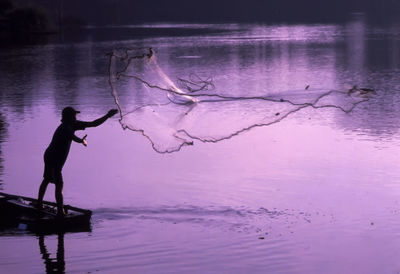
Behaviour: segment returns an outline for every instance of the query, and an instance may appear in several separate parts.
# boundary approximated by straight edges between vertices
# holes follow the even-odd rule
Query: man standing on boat
[[[72,141],[83,144],[85,146],[87,145],[86,140],[86,135],[82,138],[80,138],[75,135],[75,131],[79,130],[83,130],[88,127],[96,127],[104,123],[109,118],[115,115],[119,111],[115,109],[110,110],[107,114],[100,118],[90,122],[80,121],[76,120],[76,114],[80,112],[71,107],[65,107],[62,112],[62,118],[61,123],[54,133],[52,140],[44,154],[44,161],[45,165],[44,170],[43,180],[40,186],[38,196],[38,208],[42,208],[43,197],[44,197],[48,184],[53,182],[55,185],[55,197],[57,205],[57,216],[64,216],[63,203],[63,196],[62,192],[63,186],[62,169],[67,158]]]

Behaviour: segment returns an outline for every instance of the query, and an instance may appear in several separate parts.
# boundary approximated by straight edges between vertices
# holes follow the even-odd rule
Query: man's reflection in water
[[[45,244],[45,236],[43,235],[39,235],[39,243],[40,251],[46,267],[46,273],[65,273],[65,269],[64,248],[64,234],[65,233],[62,232],[58,233],[58,238],[57,251],[56,258],[51,258],[49,253]]]

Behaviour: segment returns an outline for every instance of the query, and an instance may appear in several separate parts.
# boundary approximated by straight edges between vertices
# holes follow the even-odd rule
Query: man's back
[[[65,162],[67,158],[71,145],[74,135],[75,130],[84,130],[84,122],[77,121],[74,123],[61,123],[55,131],[52,138],[51,142],[46,150],[45,155],[45,159],[52,161],[58,165],[62,166]]]

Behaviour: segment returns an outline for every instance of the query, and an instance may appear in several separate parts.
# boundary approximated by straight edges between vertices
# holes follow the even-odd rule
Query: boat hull
[[[67,214],[63,217],[57,216],[57,207],[55,203],[43,201],[43,208],[40,209],[36,207],[37,200],[32,198],[4,193],[0,193],[0,223],[3,225],[12,225],[32,231],[44,232],[59,231],[90,231],[91,225],[90,221],[92,213],[92,211],[66,205],[63,207]]]

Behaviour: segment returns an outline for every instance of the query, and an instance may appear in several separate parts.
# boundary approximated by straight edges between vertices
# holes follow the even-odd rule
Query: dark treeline
[[[95,25],[126,24],[149,22],[289,22],[332,22],[346,20],[352,12],[365,12],[370,20],[383,21],[396,16],[400,11],[400,0],[337,0],[333,1],[311,0],[205,0],[198,1],[188,0],[68,0],[0,0],[12,2],[16,5],[41,6],[47,10],[56,24],[68,25],[80,25],[84,24]]]

